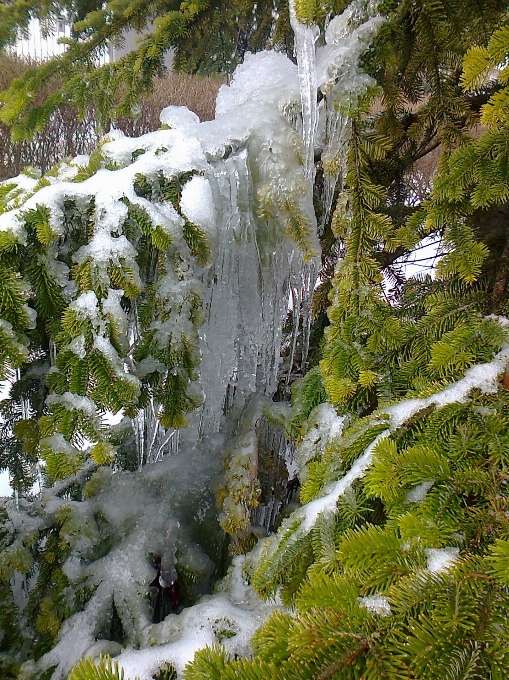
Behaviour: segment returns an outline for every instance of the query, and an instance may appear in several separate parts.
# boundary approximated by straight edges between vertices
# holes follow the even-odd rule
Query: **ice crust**
[[[174,574],[176,551],[182,552],[181,565],[193,570],[202,593],[208,588],[220,545],[219,534],[211,489],[220,474],[219,462],[198,451],[169,457],[156,465],[146,465],[140,473],[121,472],[114,474],[111,469],[101,468],[92,478],[86,497],[81,503],[60,498],[67,482],[62,482],[41,492],[38,515],[29,506],[17,508],[12,500],[7,505],[10,520],[21,534],[51,525],[56,515],[64,518],[69,511],[73,520],[63,524],[60,537],[69,544],[70,554],[62,569],[69,579],[68,596],[86,586],[95,590],[82,611],[70,617],[64,624],[54,648],[34,664],[30,661],[23,670],[27,674],[56,665],[52,680],[64,679],[80,656],[114,651],[112,645],[102,638],[104,623],[111,615],[112,600],[121,616],[128,644],[136,646],[145,643],[153,628],[148,598],[143,596],[157,573],[146,558],[150,553],[161,555],[161,574]],[[103,558],[90,559],[103,540],[111,540],[114,546]],[[70,446],[60,435],[53,435],[52,447],[56,451]],[[198,526],[209,535],[205,541],[195,542]],[[78,474],[78,478],[91,472],[89,467]],[[159,644],[164,636],[159,628]]]

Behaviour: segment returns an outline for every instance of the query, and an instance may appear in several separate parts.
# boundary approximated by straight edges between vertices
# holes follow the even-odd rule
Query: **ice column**
[[[206,396],[205,404],[198,410],[200,436],[218,432],[232,408],[240,410],[253,394],[272,396],[277,387],[283,323],[287,312],[286,303],[290,280],[299,277],[302,266],[302,257],[290,239],[283,239],[269,250],[260,245],[256,220],[252,211],[253,198],[247,151],[242,150],[216,163],[214,171],[222,209],[218,254],[213,266],[205,273],[205,297],[203,305],[206,321],[200,332],[202,339],[202,359],[200,369],[200,381]]]
[[[319,28],[315,24],[305,25],[299,22],[296,15],[294,0],[290,0],[290,15],[291,25],[294,32],[299,81],[301,93],[302,111],[302,133],[305,153],[304,158],[304,164],[306,175],[312,183],[314,177],[314,152],[318,117],[317,96],[316,51],[316,41],[320,32]]]
[[[316,24],[312,23],[308,25],[302,24],[297,18],[294,0],[290,0],[290,20],[294,35],[301,97],[302,119],[302,135],[304,150],[304,162],[305,174],[309,181],[309,190],[312,195],[315,172],[315,166],[314,159],[318,118],[318,108],[317,99],[318,89],[316,63],[316,42],[321,31]],[[287,381],[291,380],[291,372],[294,361],[297,339],[300,332],[302,353],[301,368],[305,367],[309,344],[309,334],[311,322],[311,302],[318,273],[318,264],[315,260],[302,268],[298,281],[294,281],[291,289],[293,310],[294,325],[291,344],[291,351]]]

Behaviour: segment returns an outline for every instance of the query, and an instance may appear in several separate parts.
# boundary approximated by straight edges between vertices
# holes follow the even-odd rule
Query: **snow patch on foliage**
[[[358,599],[361,607],[365,607],[369,611],[384,617],[392,614],[388,598],[384,596],[378,595],[368,597],[359,597]]]
[[[208,179],[201,176],[194,176],[183,188],[181,196],[180,205],[183,214],[193,223],[215,238],[216,226],[216,216],[214,205],[212,190]]]
[[[406,495],[406,501],[412,503],[419,503],[423,501],[431,487],[433,486],[434,482],[432,481],[428,481],[420,484],[409,491]]]
[[[475,366],[467,370],[464,377],[448,386],[441,391],[427,398],[406,400],[388,407],[379,414],[387,417],[387,429],[376,437],[343,477],[325,488],[322,495],[294,512],[290,519],[282,525],[287,528],[292,520],[300,519],[301,523],[295,534],[295,539],[309,532],[315,525],[320,516],[335,513],[338,500],[356,479],[363,477],[376,452],[376,444],[406,422],[417,413],[432,405],[440,408],[450,403],[466,401],[472,390],[476,388],[486,394],[493,394],[498,390],[499,377],[505,370],[509,357],[509,345],[506,345],[494,358],[491,362]],[[418,491],[414,489],[416,500],[412,501],[411,490],[409,501],[418,503],[423,491],[427,491],[422,484]],[[324,436],[331,430],[334,417],[325,419]],[[336,415],[337,427],[339,433],[343,425],[343,418]],[[319,429],[312,434],[312,441],[319,441]],[[308,460],[311,454],[305,449],[305,455]],[[304,440],[303,444],[306,448],[309,443]],[[276,540],[281,540],[279,534]]]
[[[295,462],[299,470],[299,478],[301,483],[305,482],[307,465],[310,459],[318,455],[323,455],[327,444],[341,436],[345,421],[345,417],[339,417],[331,404],[325,403],[318,406],[314,409],[310,418],[313,425],[306,434],[297,450]]]
[[[427,561],[427,571],[435,573],[440,573],[449,569],[452,568],[457,560],[459,553],[459,548],[455,547],[445,547],[447,548],[435,549],[426,549]]]
[[[310,531],[316,523],[320,515],[326,515],[335,512],[338,500],[352,484],[355,480],[363,476],[372,461],[373,451],[379,441],[383,438],[388,437],[391,431],[387,430],[377,436],[372,443],[368,446],[363,454],[357,459],[348,472],[338,481],[326,488],[325,495],[310,502],[297,512],[297,516],[302,513],[303,521],[299,529],[300,532],[306,533]]]
[[[464,402],[472,390],[477,388],[485,394],[493,394],[497,392],[500,374],[504,371],[509,360],[509,346],[505,346],[494,358],[491,362],[474,366],[467,370],[463,378],[447,387],[443,390],[427,398],[407,400],[392,406],[385,411],[390,415],[391,429],[395,429],[421,410],[433,405],[439,408],[454,402]]]

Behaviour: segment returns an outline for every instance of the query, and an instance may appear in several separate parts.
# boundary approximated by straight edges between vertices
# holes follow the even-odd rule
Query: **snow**
[[[62,404],[66,409],[73,410],[81,410],[88,416],[92,418],[97,417],[96,406],[94,402],[89,397],[77,395],[67,391],[61,395],[57,395],[53,393],[48,396],[46,401],[47,405]]]
[[[293,516],[302,516],[303,521],[299,528],[299,532],[306,533],[310,531],[316,523],[320,515],[326,515],[335,512],[338,500],[351,486],[354,481],[362,476],[371,463],[373,456],[373,451],[380,440],[389,436],[390,430],[388,429],[377,436],[364,452],[354,463],[348,472],[339,480],[325,489],[325,495],[314,500],[308,503]]]
[[[152,676],[164,661],[170,661],[180,674],[193,657],[196,651],[219,641],[231,655],[247,656],[250,652],[249,642],[254,632],[274,609],[280,608],[280,603],[270,603],[262,602],[246,582],[243,574],[248,558],[244,556],[238,556],[234,559],[228,575],[220,585],[216,594],[204,597],[199,603],[184,610],[181,614],[168,616],[164,622],[152,626],[148,632],[146,641],[149,646],[139,650],[129,648],[122,652],[116,659],[128,679],[137,677],[141,680],[152,680]]]
[[[251,102],[264,103],[273,106],[282,111],[299,98],[299,86],[297,68],[284,54],[274,51],[263,51],[256,54],[247,53],[242,64],[237,67],[229,85],[222,85],[219,91],[216,103],[216,119],[239,110],[244,105]]]
[[[182,191],[180,205],[182,212],[190,222],[203,229],[207,234],[215,240],[216,232],[216,214],[211,186],[209,180],[204,177],[195,175],[190,181],[185,184]]]
[[[498,389],[499,376],[504,371],[509,360],[509,345],[505,345],[491,362],[474,366],[466,371],[464,377],[458,381],[453,383],[439,392],[427,398],[406,400],[390,407],[385,411],[390,417],[391,429],[397,428],[418,412],[432,405],[440,408],[450,403],[465,401],[472,390],[478,388],[485,394],[494,394]]]
[[[427,571],[435,573],[440,573],[452,568],[457,560],[459,553],[459,548],[455,547],[446,547],[448,548],[434,549],[426,549],[427,561]]]
[[[20,356],[28,358],[29,354],[27,347],[16,340],[16,335],[12,326],[10,323],[0,318],[0,332],[6,336],[10,340],[12,344],[20,355]]]
[[[365,607],[369,611],[375,614],[385,617],[391,615],[391,611],[389,602],[387,597],[380,595],[376,595],[369,597],[359,597],[358,599],[361,607]]]
[[[69,599],[86,584],[94,593],[82,610],[65,621],[55,646],[36,663],[38,673],[56,664],[53,680],[64,678],[81,655],[92,652],[104,651],[107,641],[101,640],[102,622],[111,616],[112,600],[122,618],[122,623],[131,649],[152,637],[152,644],[166,644],[164,624],[152,625],[149,600],[144,596],[157,573],[148,560],[149,554],[161,556],[161,575],[166,581],[175,577],[175,564],[193,572],[200,593],[208,591],[215,561],[220,553],[219,531],[210,487],[215,484],[220,472],[220,462],[204,455],[203,451],[172,456],[155,465],[147,465],[139,473],[117,472],[103,467],[94,472],[89,465],[77,474],[77,481],[91,477],[84,500],[79,503],[58,497],[66,487],[64,481],[42,491],[38,513],[33,517],[31,507],[17,509],[13,501],[6,502],[9,518],[22,534],[48,525],[60,511],[70,518],[61,528],[60,538],[68,544],[70,554],[63,568],[70,581],[67,591]],[[268,605],[258,611],[254,595],[249,588],[247,614],[238,614],[246,620],[238,630],[261,623],[263,613],[271,610]],[[70,446],[59,434],[45,441],[53,450],[69,450]],[[105,539],[112,547],[103,557],[97,558],[97,550]],[[192,617],[193,612],[180,618],[172,615],[178,626],[185,627],[186,616]],[[206,532],[199,546],[194,539],[196,532]],[[219,605],[214,609],[215,618],[220,618],[225,609]],[[96,517],[101,517],[101,530],[96,523]],[[228,595],[221,595],[220,600],[226,602]],[[240,604],[236,595],[234,605]],[[198,609],[197,619],[203,617]],[[244,567],[239,566],[239,577]]]
[[[82,318],[91,320],[95,326],[98,322],[98,301],[94,291],[89,290],[80,295],[80,296],[69,305],[70,309],[75,310]]]
[[[28,317],[29,322],[27,328],[30,329],[35,329],[36,327],[37,311],[31,308],[27,305],[23,305],[23,308]]]
[[[335,514],[338,500],[356,479],[362,478],[376,454],[376,446],[379,441],[401,426],[416,413],[431,405],[442,407],[450,403],[466,401],[473,389],[478,389],[485,394],[492,394],[497,391],[499,376],[504,372],[509,360],[509,345],[505,345],[491,362],[475,366],[467,370],[464,377],[448,386],[439,392],[427,398],[406,400],[388,407],[379,413],[374,413],[374,422],[383,422],[382,418],[386,418],[387,429],[377,436],[353,464],[348,472],[339,480],[329,485],[323,490],[322,495],[298,509],[282,525],[282,529],[272,540],[272,550],[280,542],[288,537],[287,531],[293,532],[290,541],[295,541],[313,529],[320,517]],[[326,435],[333,428],[334,417],[329,410],[328,416],[323,419],[324,427],[312,433],[310,440],[319,441],[321,431]],[[428,489],[423,484],[409,492],[407,498],[408,502],[420,502],[424,497]],[[311,441],[304,439],[303,444],[305,448],[304,459],[309,459],[312,455],[308,449]],[[337,431],[340,432],[343,425],[343,419],[335,415],[337,422]],[[301,520],[299,527],[293,531],[294,520]],[[445,555],[450,557],[456,549],[452,547]],[[299,461],[299,451],[296,460]],[[435,555],[443,555],[439,552]]]
[[[128,320],[120,302],[124,292],[122,289],[115,289],[109,288],[107,297],[102,302],[102,309],[104,314],[111,315],[112,319],[113,319],[117,329],[121,336],[126,336],[128,329]]]
[[[173,106],[173,105],[163,109],[160,114],[159,118],[161,123],[172,129],[180,130],[187,132],[193,129],[200,121],[197,115],[184,106]]]
[[[423,501],[427,493],[433,485],[434,481],[428,481],[420,484],[412,489],[406,494],[406,498],[407,502],[414,503],[419,503]]]
[[[331,404],[325,403],[318,406],[312,413],[308,422],[312,421],[314,427],[310,427],[297,450],[296,457],[296,464],[300,472],[299,477],[300,481],[304,483],[306,476],[306,469],[308,461],[317,455],[323,455],[328,444],[341,436],[344,424],[346,419],[343,417],[338,417],[336,412]]]

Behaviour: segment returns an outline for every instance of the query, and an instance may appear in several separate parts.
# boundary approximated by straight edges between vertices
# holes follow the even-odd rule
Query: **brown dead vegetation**
[[[96,145],[101,134],[97,127],[93,109],[87,111],[84,118],[80,119],[75,109],[65,106],[58,109],[52,116],[47,128],[41,133],[36,134],[32,141],[15,143],[11,141],[8,128],[0,122],[0,180],[15,176],[27,166],[37,167],[45,172],[61,159],[90,153]],[[171,73],[155,82],[152,94],[140,103],[136,117],[120,119],[116,126],[129,136],[137,136],[160,128],[159,115],[162,108],[171,105],[184,105],[197,114],[201,120],[209,120],[214,117],[215,101],[218,90],[223,81],[216,78],[199,77],[182,74]],[[0,91],[5,90],[15,77],[19,77],[31,63],[24,60],[0,54]]]

